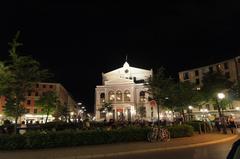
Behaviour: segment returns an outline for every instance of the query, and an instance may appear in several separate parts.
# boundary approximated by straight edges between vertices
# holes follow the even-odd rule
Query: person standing
[[[215,126],[218,132],[221,132],[220,122],[219,118],[216,118],[215,121]]]
[[[27,124],[26,126],[25,121],[22,121],[19,132],[21,135],[25,134],[26,132]]]
[[[231,114],[228,119],[229,128],[230,128],[232,135],[234,133],[235,135],[236,131],[236,126],[234,118],[233,118]]]

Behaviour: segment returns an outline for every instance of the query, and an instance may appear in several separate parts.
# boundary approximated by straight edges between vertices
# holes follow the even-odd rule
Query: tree
[[[229,103],[229,100],[226,101],[226,99],[224,100],[219,101],[217,94],[221,92],[226,92],[230,89],[233,84],[234,83],[230,81],[220,72],[209,72],[205,74],[204,75],[202,80],[203,86],[201,90],[202,95],[206,101],[212,104],[217,106],[218,110],[219,117],[220,117],[223,124],[224,125],[223,128],[224,133],[227,133],[226,128],[226,123],[222,111],[221,113],[220,103],[222,108],[225,105]]]
[[[216,97],[217,97],[217,93],[221,92],[226,91],[233,85],[233,82],[229,81],[226,77],[219,72],[207,72],[209,73],[205,73],[203,77],[202,82],[203,85],[201,89],[201,92],[205,100],[210,102],[215,101]]]
[[[68,107],[66,106],[68,105],[65,105],[61,104],[58,100],[57,105],[57,107],[55,113],[56,118],[61,117],[63,117],[67,123],[68,120],[70,123],[70,111]]]
[[[233,82],[229,81],[226,77],[219,72],[209,72],[205,74],[204,75],[202,81],[203,85],[200,92],[201,92],[203,98],[207,103],[216,105],[218,108],[219,116],[221,116],[221,114],[218,101],[217,96],[218,93],[223,92],[228,93],[229,89],[233,86]],[[229,99],[225,99],[223,100],[222,101],[223,105],[229,104]],[[225,103],[227,104],[224,104]]]
[[[56,93],[51,91],[47,91],[49,92],[44,92],[42,96],[41,96],[39,100],[36,101],[36,106],[40,108],[42,113],[47,115],[46,120],[45,118],[45,123],[47,123],[48,117],[50,113],[52,114],[56,109],[58,105],[59,101],[58,103],[58,98]]]
[[[167,77],[164,71],[166,70],[162,67],[153,75],[153,76],[149,78],[149,80],[145,83],[146,87],[148,87],[148,92],[151,97],[151,98],[155,100],[157,104],[157,113],[158,127],[160,124],[159,116],[160,110],[160,106],[164,106],[165,102],[166,102],[166,98],[168,98],[171,94],[173,90],[174,86],[174,83],[172,78],[171,77]]]
[[[113,105],[111,103],[105,102],[104,102],[102,106],[99,110],[101,112],[105,112],[107,115],[110,111],[111,113],[113,109]]]
[[[1,90],[3,94],[6,98],[6,103],[4,107],[4,111],[6,115],[11,116],[15,118],[15,129],[16,131],[18,118],[24,114],[25,113],[23,105],[24,101],[25,103],[25,98],[26,92],[28,92],[32,90],[34,85],[39,82],[48,78],[50,74],[49,74],[47,70],[42,70],[41,71],[39,62],[38,62],[31,57],[29,56],[19,56],[17,52],[17,48],[22,45],[22,44],[18,42],[18,38],[21,32],[17,32],[16,36],[13,39],[9,44],[11,47],[10,51],[9,49],[10,56],[10,60],[6,62],[6,69],[7,73],[6,75],[7,77],[3,80],[1,80],[1,84],[0,88],[5,88]],[[10,80],[5,80],[8,79]]]
[[[1,76],[0,81],[0,96],[2,96],[6,94],[8,90],[7,88],[8,88],[6,84],[7,82],[8,84],[8,82],[13,80],[13,77],[8,67],[6,66],[5,66],[4,62],[1,62],[0,60],[0,78]]]
[[[104,102],[106,103],[103,103],[102,107],[98,110],[101,111],[105,111],[106,113],[111,112],[112,112],[113,108],[112,104],[110,103]]]
[[[144,116],[145,118],[146,114],[146,106],[145,108],[142,104],[140,107],[138,107],[137,111],[140,116],[140,117],[142,120]]]
[[[188,106],[193,105],[195,105],[199,100],[198,96],[198,92],[193,88],[195,88],[193,84],[189,82],[178,82],[180,83],[176,83],[166,101],[165,104],[166,105],[169,107],[173,106],[172,107],[172,111],[178,110],[179,111],[182,113],[184,119],[185,119],[185,115],[184,110],[189,108],[188,107]]]

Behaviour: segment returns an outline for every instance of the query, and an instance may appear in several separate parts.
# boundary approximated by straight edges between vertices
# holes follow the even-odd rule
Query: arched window
[[[109,91],[108,94],[108,98],[109,102],[113,102],[115,99],[115,95],[113,91]]]
[[[129,90],[126,90],[124,93],[124,101],[131,101],[131,95]]]
[[[145,92],[143,91],[141,91],[139,95],[140,95],[140,102],[145,102]]]
[[[118,101],[122,101],[122,93],[119,89],[116,93],[116,100]]]
[[[103,103],[105,102],[105,93],[101,93],[100,96],[100,102]]]

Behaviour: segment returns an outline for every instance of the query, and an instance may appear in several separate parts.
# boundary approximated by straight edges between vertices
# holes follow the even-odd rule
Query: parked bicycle
[[[166,128],[154,127],[153,126],[151,133],[150,131],[147,135],[147,140],[150,142],[155,141],[153,140],[157,141],[161,141],[165,142],[170,141],[170,133]]]

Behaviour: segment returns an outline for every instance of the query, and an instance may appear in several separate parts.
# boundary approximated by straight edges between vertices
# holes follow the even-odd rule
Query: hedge
[[[187,125],[191,125],[193,127],[194,131],[200,132],[200,131],[204,130],[204,122],[202,121],[191,121],[186,123]]]
[[[51,132],[37,131],[24,134],[25,135],[0,135],[0,149],[3,150],[28,149],[51,148],[56,147],[66,147],[75,146],[90,145],[105,144],[112,143],[125,142],[142,141],[146,140],[147,133],[152,129],[148,128],[144,128],[128,127],[128,128],[112,130],[111,131],[103,130],[76,131],[70,130]]]
[[[132,127],[120,128],[122,129],[102,130],[98,129],[92,130],[72,130],[72,129],[61,131],[30,131],[23,135],[0,135],[0,150],[30,149],[50,148],[59,147],[67,147],[76,146],[91,145],[106,144],[124,142],[146,141],[147,135],[152,129],[149,127],[145,127],[143,128],[130,126]],[[193,127],[186,125],[177,125],[175,126],[168,127],[172,138],[191,136],[193,135]]]
[[[171,138],[187,137],[193,136],[194,130],[192,126],[188,125],[177,125],[169,127],[168,128],[168,129],[170,133]]]

